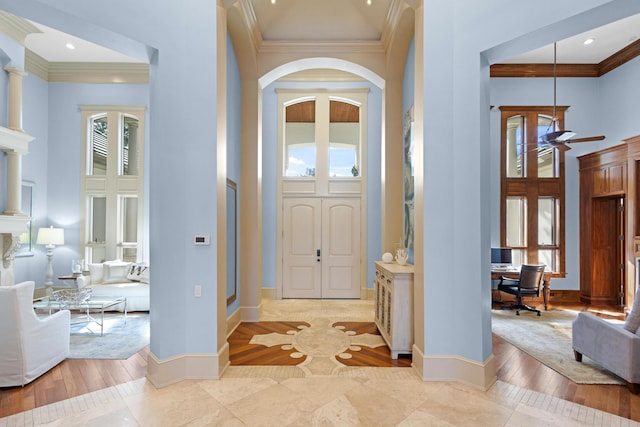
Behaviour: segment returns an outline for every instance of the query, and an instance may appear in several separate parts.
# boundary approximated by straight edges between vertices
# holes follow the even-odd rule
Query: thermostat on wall
[[[210,236],[208,235],[195,235],[194,238],[194,244],[197,245],[209,245],[210,243]]]

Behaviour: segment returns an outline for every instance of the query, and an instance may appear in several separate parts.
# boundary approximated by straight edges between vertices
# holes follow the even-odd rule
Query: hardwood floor
[[[126,360],[98,359],[67,359],[62,362],[40,377],[24,387],[0,388],[0,418],[49,404],[144,377],[147,369],[147,358],[150,348],[147,346]]]
[[[149,348],[147,347],[126,360],[103,360],[67,359],[47,373],[23,388],[19,387],[0,389],[0,417],[6,416],[140,378],[146,376],[146,364]],[[499,380],[634,420],[640,422],[640,395],[633,395],[625,386],[613,385],[588,385],[576,384],[500,338],[493,335],[493,350],[497,366],[497,376]],[[250,354],[260,350],[247,348],[241,349],[241,341],[246,339],[250,325],[243,324],[236,337],[230,336],[230,351],[233,358],[240,358],[248,363],[254,357]],[[360,364],[387,366],[391,359],[384,362],[382,353],[374,354],[352,352],[355,358],[361,356]],[[280,329],[288,330],[300,322],[286,322]],[[371,332],[370,326],[361,325],[357,333]],[[408,363],[410,359],[401,359],[397,363]]]
[[[229,337],[231,365],[260,366],[269,365],[288,366],[297,365],[305,361],[306,357],[295,359],[289,356],[297,350],[282,350],[279,346],[267,347],[257,344],[250,344],[251,338],[255,335],[274,333],[286,334],[289,330],[296,330],[301,325],[310,326],[303,322],[244,322]],[[341,363],[348,366],[406,367],[411,367],[411,357],[401,357],[392,360],[388,346],[372,348],[363,345],[359,351],[348,350],[345,352],[351,355],[351,359],[339,359]],[[379,334],[373,322],[337,322],[332,326],[344,326],[345,330],[352,331],[358,335],[363,334]]]

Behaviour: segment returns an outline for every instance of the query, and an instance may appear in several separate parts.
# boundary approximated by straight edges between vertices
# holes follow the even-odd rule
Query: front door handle
[[[316,254],[317,258],[317,262],[320,262],[321,250],[319,249],[317,249]]]

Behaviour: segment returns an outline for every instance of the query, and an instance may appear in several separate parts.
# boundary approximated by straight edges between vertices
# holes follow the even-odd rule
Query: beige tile
[[[282,381],[282,385],[302,397],[308,400],[316,403],[320,406],[325,405],[334,400],[340,397],[350,390],[361,385],[358,381],[346,378],[324,377],[315,377],[317,378],[293,379],[289,379]]]
[[[349,401],[346,397],[342,396],[327,403],[315,411],[311,414],[307,414],[294,421],[293,425],[298,426],[320,426],[324,427],[335,426],[357,426],[361,425],[358,412]]]
[[[400,427],[454,427],[455,425],[450,423],[431,414],[423,411],[419,410],[415,411],[408,417],[397,425]]]
[[[417,376],[412,379],[393,380],[391,379],[374,379],[366,381],[366,386],[376,391],[378,394],[403,401],[409,408],[413,409],[417,408],[427,400],[431,398],[438,393],[446,384],[438,382],[422,382]]]
[[[284,426],[291,425],[295,420],[309,415],[318,409],[319,405],[306,399],[302,396],[288,388],[281,385],[277,384],[239,400],[228,406],[229,410],[237,417],[250,426]]]
[[[184,381],[177,384],[140,395],[128,397],[125,400],[131,412],[140,425],[174,426],[181,425],[213,425],[226,423],[235,419],[234,415],[206,391],[195,381]]]
[[[418,409],[454,425],[469,425],[500,426],[505,424],[513,412],[513,409],[495,402],[488,398],[484,392],[468,388],[461,387],[457,384],[447,384],[436,393],[431,394],[429,399],[424,402]]]
[[[345,395],[349,402],[357,411],[360,425],[367,426],[397,425],[409,416],[413,411],[409,404],[400,399],[384,394],[380,393],[364,384],[350,390]]]
[[[202,388],[222,404],[228,406],[246,397],[249,397],[261,391],[278,384],[275,380],[267,378],[224,378],[220,380],[202,381],[199,383]]]

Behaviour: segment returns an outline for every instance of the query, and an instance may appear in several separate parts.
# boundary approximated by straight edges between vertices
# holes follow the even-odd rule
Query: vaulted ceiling
[[[262,42],[355,42],[385,42],[395,23],[394,16],[404,4],[404,0],[237,0],[254,35]],[[572,64],[558,69],[558,75],[599,76],[640,54],[640,15],[635,15],[608,25],[600,27],[558,42],[558,64]],[[118,53],[35,23],[43,33],[30,34],[26,40],[26,47],[49,62],[136,62]],[[553,60],[553,46],[548,45],[492,66],[492,76],[551,76],[552,69],[549,65]],[[594,42],[586,47],[583,43],[588,38],[593,38]],[[64,46],[68,43],[74,44],[77,49],[71,50]]]

